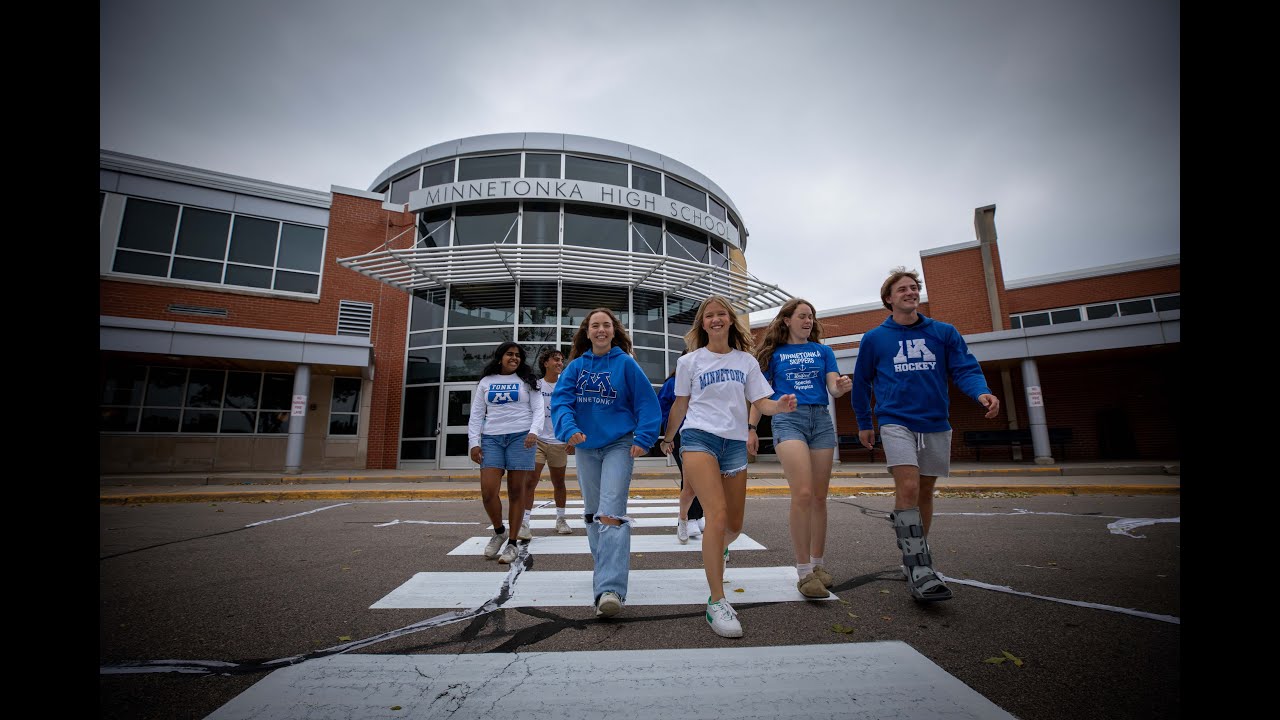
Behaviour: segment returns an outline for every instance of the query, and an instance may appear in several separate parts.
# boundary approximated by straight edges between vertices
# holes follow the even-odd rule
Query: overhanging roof
[[[741,311],[754,312],[780,306],[792,298],[790,294],[747,273],[668,256],[567,245],[528,245],[483,244],[466,246],[393,249],[387,246],[369,253],[336,260],[340,265],[407,292],[419,289],[441,288],[456,284],[506,283],[517,280],[564,281],[628,287],[694,298],[718,294],[726,296]]]

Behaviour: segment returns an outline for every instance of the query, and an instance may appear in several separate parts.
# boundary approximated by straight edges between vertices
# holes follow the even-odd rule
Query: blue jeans
[[[594,562],[593,585],[595,602],[606,591],[616,592],[624,601],[627,593],[629,570],[629,558],[631,539],[630,518],[626,516],[627,502],[634,460],[629,453],[634,440],[631,433],[606,446],[592,449],[575,447],[578,480],[584,503],[584,516],[590,548]],[[594,520],[597,515],[616,518],[623,521],[619,526],[603,524]]]

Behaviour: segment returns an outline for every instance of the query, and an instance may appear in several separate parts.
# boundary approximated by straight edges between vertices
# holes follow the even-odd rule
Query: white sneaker
[[[533,537],[528,523],[523,523],[517,534],[517,540],[531,540]]]
[[[611,617],[619,613],[622,608],[622,602],[617,593],[610,591],[605,591],[601,596],[596,607],[596,617]]]
[[[742,637],[743,633],[742,627],[737,617],[736,613],[725,598],[713,603],[708,597],[706,619],[715,633],[722,637],[731,638]]]
[[[681,544],[687,544],[689,537],[688,521],[678,519],[676,532],[678,540]]]
[[[703,534],[700,525],[702,519],[688,520],[688,536],[694,538],[699,537]]]
[[[706,522],[705,517],[700,518],[697,520],[699,529],[699,534],[706,530],[705,529]]]
[[[497,557],[500,550],[506,539],[504,535],[500,534],[495,534],[489,541],[484,549],[483,554],[484,557],[491,560]]]
[[[569,526],[566,519],[563,517],[558,517],[555,524],[555,530],[558,534],[565,535],[572,534],[572,530]]]
[[[512,563],[517,558],[518,550],[516,543],[508,542],[497,558],[499,563],[506,564]]]

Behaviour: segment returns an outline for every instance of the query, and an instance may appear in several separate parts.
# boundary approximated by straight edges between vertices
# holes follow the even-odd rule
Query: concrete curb
[[[344,489],[337,490],[316,490],[292,489],[205,491],[100,495],[100,505],[134,505],[164,503],[273,502],[293,500],[387,500],[480,499],[479,489],[436,488],[432,489]],[[1097,494],[1110,495],[1180,495],[1180,486],[1100,484],[1096,485],[953,485],[937,488],[937,495],[943,497],[960,494],[1077,495]],[[892,485],[834,485],[829,488],[829,495],[892,494]],[[673,488],[631,488],[630,497],[657,498],[678,498],[678,489]],[[748,496],[789,497],[789,488],[782,486],[748,487]],[[553,494],[549,490],[536,493],[536,499],[550,499]],[[567,497],[581,500],[581,494],[570,489]]]

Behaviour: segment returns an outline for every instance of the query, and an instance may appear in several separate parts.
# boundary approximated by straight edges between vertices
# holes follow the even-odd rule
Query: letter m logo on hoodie
[[[924,338],[917,338],[905,340],[905,355],[904,352],[904,341],[898,341],[899,348],[898,353],[894,359],[894,363],[901,363],[906,362],[908,358],[917,359],[922,359],[925,361],[936,361],[936,356],[926,347]]]
[[[612,399],[617,397],[617,392],[612,386],[609,372],[582,372],[579,376],[576,388],[577,394],[581,396],[587,394],[598,394],[603,398]]]

